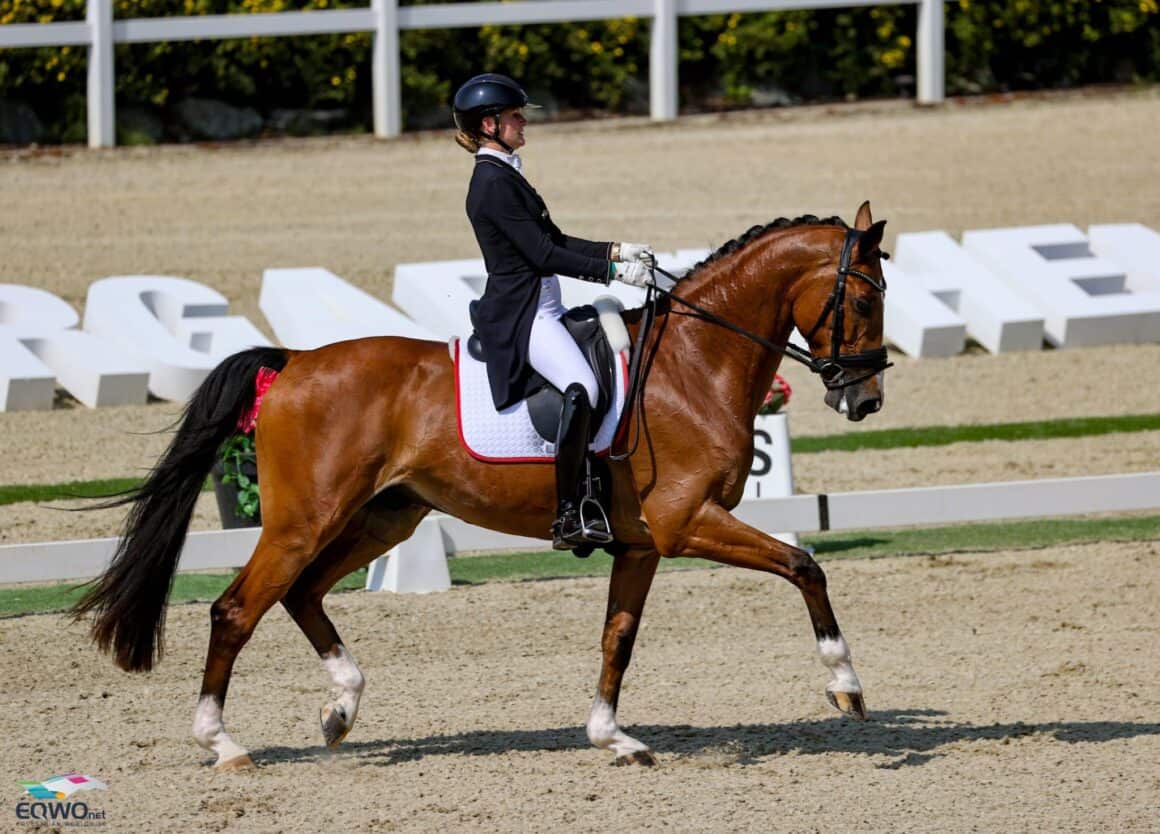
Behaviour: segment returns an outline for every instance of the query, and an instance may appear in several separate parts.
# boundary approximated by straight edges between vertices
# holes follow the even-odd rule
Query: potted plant
[[[775,375],[772,385],[766,393],[762,404],[759,408],[758,415],[764,415],[776,414],[788,403],[793,391],[787,381],[779,375]]]
[[[252,433],[239,433],[230,437],[220,448],[211,475],[223,529],[260,526],[261,521],[255,447]]]

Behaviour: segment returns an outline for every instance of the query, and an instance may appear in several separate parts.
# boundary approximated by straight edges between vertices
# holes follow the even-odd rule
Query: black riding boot
[[[554,550],[570,550],[590,541],[586,535],[580,509],[581,491],[581,477],[585,470],[591,415],[591,407],[584,387],[575,382],[564,392],[562,410],[556,446],[556,480],[558,504],[558,517],[552,528]],[[602,519],[587,519],[590,531],[605,534],[600,542],[607,542],[607,527]]]

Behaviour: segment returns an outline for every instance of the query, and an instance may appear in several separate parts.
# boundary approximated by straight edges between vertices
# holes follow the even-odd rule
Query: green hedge
[[[717,15],[681,19],[679,29],[681,96],[684,109],[702,109],[770,101],[810,101],[911,94],[914,87],[916,7],[885,6],[858,9]],[[410,127],[440,125],[454,85],[484,68],[506,72],[524,81],[531,91],[573,116],[593,112],[643,112],[647,107],[648,19],[628,19],[563,25],[508,26],[404,32],[401,36],[404,116]],[[1156,81],[1160,64],[1160,13],[1156,0],[959,0],[947,3],[947,92],[953,94],[1111,82]],[[266,114],[277,108],[344,108],[351,128],[370,126],[370,34],[359,34],[123,45],[116,48],[118,106],[143,106],[161,113],[180,98],[199,95],[251,106]],[[46,125],[49,141],[79,141],[84,137],[85,49],[41,48],[0,52],[0,97],[29,103]],[[369,0],[114,0],[115,18],[365,7]],[[84,19],[84,0],[0,0],[0,23]]]

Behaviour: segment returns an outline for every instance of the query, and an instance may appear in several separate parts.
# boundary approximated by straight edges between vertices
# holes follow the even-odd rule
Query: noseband
[[[844,303],[847,276],[852,275],[866,281],[880,293],[885,293],[885,284],[866,273],[851,266],[854,247],[861,238],[862,230],[847,229],[845,235],[834,287],[816,323],[806,337],[809,341],[823,324],[828,314],[833,311],[831,327],[831,350],[829,356],[819,357],[791,343],[778,345],[731,322],[653,283],[648,290],[659,292],[695,312],[697,316],[734,332],[770,350],[781,353],[799,362],[821,377],[827,390],[843,389],[874,376],[892,365],[888,360],[886,348],[882,347],[851,353],[841,353],[841,347],[844,330]],[[655,265],[650,269],[678,283],[679,278]],[[852,378],[847,378],[846,370],[865,369],[865,374]],[[887,258],[888,254],[881,251],[881,257]]]

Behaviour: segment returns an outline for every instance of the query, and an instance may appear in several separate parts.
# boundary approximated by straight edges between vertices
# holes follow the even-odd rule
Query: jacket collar
[[[522,160],[517,153],[507,153],[486,147],[482,147],[476,152],[476,157],[485,156],[496,158],[511,167],[522,175]]]

